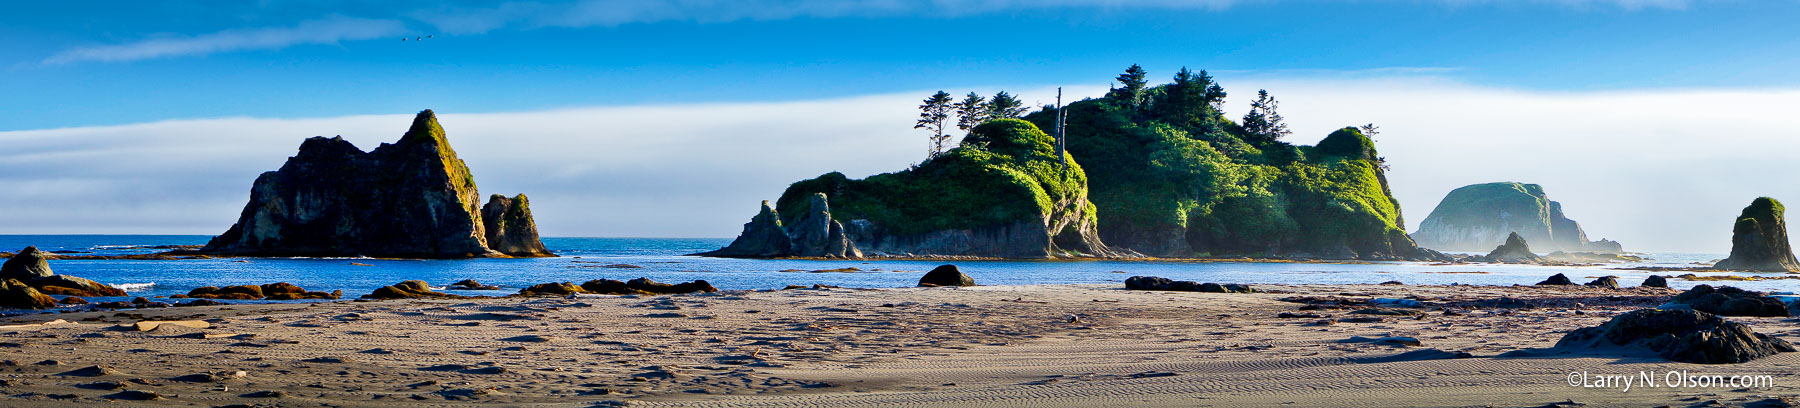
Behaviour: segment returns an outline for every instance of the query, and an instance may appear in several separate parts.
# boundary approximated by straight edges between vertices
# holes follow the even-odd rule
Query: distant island
[[[1392,196],[1371,137],[1376,126],[1345,127],[1328,135],[1317,146],[1297,146],[1281,140],[1290,134],[1273,97],[1262,91],[1240,122],[1224,117],[1220,106],[1227,93],[1204,71],[1180,70],[1171,83],[1149,87],[1144,69],[1134,65],[1116,79],[1120,85],[1103,97],[1083,100],[1063,107],[1047,106],[1027,116],[1015,98],[1002,91],[991,99],[972,93],[958,102],[942,91],[925,100],[918,127],[925,129],[936,146],[949,139],[952,125],[968,133],[948,151],[931,150],[931,158],[911,169],[853,181],[836,172],[792,184],[771,209],[767,205],[731,246],[701,255],[745,257],[963,256],[1011,258],[1150,256],[1161,257],[1269,257],[1378,260],[1449,260],[1449,256],[1417,246],[1406,234],[1398,202]],[[819,212],[812,203],[830,202],[829,224],[861,252],[811,252],[801,249],[813,235],[835,243],[835,234],[791,231],[796,222]],[[1066,133],[1060,145],[1054,135],[1060,123]]]
[[[1437,250],[1477,252],[1488,251],[1507,241],[1509,233],[1516,233],[1539,248],[1551,251],[1614,253],[1624,252],[1621,243],[1608,240],[1590,241],[1579,223],[1565,216],[1561,203],[1550,200],[1540,185],[1511,182],[1498,182],[1464,186],[1450,191],[1421,224],[1419,230],[1410,235],[1420,245]]]
[[[397,258],[538,257],[553,256],[540,242],[525,195],[509,198],[496,194],[483,207],[471,172],[452,149],[433,111],[425,109],[416,116],[409,130],[397,142],[364,152],[340,137],[311,137],[279,170],[264,173],[255,181],[250,198],[237,223],[195,253],[234,256],[359,256]]]

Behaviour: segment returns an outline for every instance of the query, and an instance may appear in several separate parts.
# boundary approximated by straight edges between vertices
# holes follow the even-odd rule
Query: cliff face
[[[481,215],[486,242],[489,248],[507,255],[517,257],[547,257],[554,256],[542,243],[530,210],[528,199],[524,194],[519,194],[511,199],[495,193],[482,208]]]
[[[1087,201],[1087,176],[1073,159],[1059,160],[1051,138],[1029,122],[1006,119],[992,121],[976,127],[960,146],[909,170],[852,180],[837,172],[791,184],[772,209],[766,205],[731,246],[701,255],[753,257],[800,256],[853,257],[865,255],[888,256],[954,256],[1028,258],[1126,255],[1103,244],[1096,233],[1095,207]]]
[[[1151,108],[1136,108],[1110,97],[1077,102],[1066,107],[1069,155],[1081,159],[1093,181],[1091,199],[1098,209],[1097,236],[1115,247],[1159,257],[1260,256],[1341,259],[1447,259],[1444,255],[1417,247],[1405,233],[1399,205],[1389,191],[1382,163],[1371,140],[1353,128],[1338,129],[1314,146],[1297,146],[1274,140],[1257,140],[1220,116],[1205,125],[1171,123]],[[1049,110],[1026,117],[1041,126],[1053,126],[1057,113]]]
[[[1734,224],[1732,241],[1733,245],[1730,256],[1715,265],[1716,269],[1737,270],[1794,272],[1800,271],[1800,266],[1792,252],[1786,231],[1784,216],[1785,207],[1773,198],[1762,197],[1755,200],[1745,208]]]
[[[1412,234],[1412,238],[1421,246],[1444,251],[1483,251],[1505,242],[1508,235],[1515,232],[1528,241],[1537,243],[1541,250],[1576,252],[1621,252],[1622,248],[1617,242],[1607,240],[1590,241],[1578,223],[1566,217],[1559,202],[1549,200],[1540,185],[1508,182],[1467,185],[1450,192],[1421,224],[1420,229]]]
[[[383,145],[366,153],[339,137],[312,137],[303,142],[299,152],[276,171],[263,173],[254,183],[249,201],[235,226],[211,240],[200,252],[244,256],[359,256],[419,258],[457,258],[499,255],[488,248],[477,189],[469,170],[452,150],[433,112],[427,109],[416,116],[409,131],[396,143]]]

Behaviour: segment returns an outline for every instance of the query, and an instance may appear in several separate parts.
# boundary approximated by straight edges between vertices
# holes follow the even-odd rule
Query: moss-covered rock
[[[50,255],[33,246],[29,246],[10,257],[4,264],[0,264],[0,279],[12,279],[17,280],[44,294],[71,296],[125,296],[127,292],[92,280],[72,276],[55,274],[49,264]]]
[[[811,208],[828,196],[831,207],[822,213],[843,227],[845,237],[863,252],[890,256],[966,256],[1032,258],[1071,256],[1118,256],[1118,252],[1103,244],[1097,235],[1095,206],[1088,201],[1088,182],[1084,170],[1072,157],[1058,156],[1052,138],[1027,121],[1009,119],[990,121],[974,128],[959,146],[911,169],[853,180],[835,172],[792,184],[776,203],[782,225],[794,225],[821,213]],[[829,223],[813,217],[808,227],[827,226],[825,242],[831,243]]]
[[[1800,264],[1793,254],[1786,231],[1784,216],[1785,208],[1779,201],[1768,197],[1761,197],[1756,199],[1741,212],[1733,227],[1732,248],[1730,256],[1714,265],[1718,269],[1735,270],[1800,272]]]
[[[1550,200],[1540,185],[1511,182],[1498,182],[1465,186],[1451,190],[1411,236],[1421,246],[1444,251],[1483,251],[1503,243],[1509,233],[1516,233],[1546,251],[1618,253],[1623,249],[1617,242],[1606,240],[1590,241],[1578,222],[1565,217],[1561,203]]]
[[[1109,98],[1083,100],[1066,106],[1068,151],[1082,161],[1092,187],[1091,199],[1098,208],[1098,236],[1111,245],[1161,257],[1253,256],[1347,259],[1448,259],[1441,254],[1419,248],[1405,235],[1399,204],[1391,195],[1374,142],[1355,128],[1343,128],[1328,135],[1315,147],[1250,137],[1228,119],[1217,116],[1198,122],[1180,121]],[[1045,110],[1026,117],[1040,126],[1053,126],[1058,112]]]
[[[37,278],[55,275],[48,263],[48,257],[35,246],[29,246],[10,256],[0,267],[0,279],[16,279],[22,281]]]
[[[433,112],[427,109],[416,116],[410,129],[395,143],[364,152],[342,138],[312,137],[277,171],[263,173],[254,183],[249,201],[237,222],[225,233],[212,239],[199,253],[242,256],[360,256],[415,258],[459,258],[498,255],[488,247],[477,188],[467,167],[450,146]],[[508,225],[531,225],[515,219]]]
[[[495,193],[482,208],[482,217],[487,245],[496,251],[515,257],[555,257],[542,243],[530,211],[528,197],[522,193],[510,198]]]
[[[44,309],[57,307],[57,303],[55,299],[18,280],[12,279],[0,280],[0,307],[20,309]]]

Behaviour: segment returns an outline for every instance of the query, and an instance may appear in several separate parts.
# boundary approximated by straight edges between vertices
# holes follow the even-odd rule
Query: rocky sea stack
[[[1511,182],[1500,182],[1465,186],[1451,191],[1410,236],[1421,246],[1442,251],[1483,251],[1503,243],[1511,233],[1516,233],[1546,251],[1622,253],[1621,244],[1611,240],[1588,241],[1586,234],[1577,222],[1566,218],[1559,202],[1549,200],[1540,185]]]
[[[1779,201],[1768,197],[1759,197],[1744,209],[1734,224],[1730,256],[1714,265],[1716,269],[1758,271],[1787,272],[1800,271],[1800,264],[1793,254],[1786,231],[1784,216],[1785,208]]]
[[[1081,256],[1110,257],[1127,255],[1102,244],[1096,232],[1096,209],[1087,199],[1087,178],[1080,165],[1066,155],[1059,158],[1052,138],[1027,121],[1000,118],[975,127],[959,146],[911,169],[854,180],[835,172],[791,184],[772,208],[766,202],[735,242],[724,248],[698,255],[728,257],[809,257],[854,258],[866,255],[891,256],[948,256],[1034,258]]]
[[[1544,259],[1534,253],[1525,239],[1515,232],[1509,234],[1503,244],[1499,245],[1485,256],[1470,258],[1474,261],[1504,263],[1540,263]]]
[[[528,199],[523,193],[510,198],[495,193],[482,208],[481,214],[487,245],[491,249],[514,257],[549,257],[554,256],[541,242],[529,205]]]
[[[253,184],[250,199],[236,224],[203,247],[199,253],[234,256],[356,256],[410,258],[461,258],[510,255],[517,256],[549,256],[533,231],[526,233],[519,229],[535,227],[521,198],[514,212],[502,205],[503,247],[490,247],[479,196],[472,174],[450,146],[432,110],[419,112],[410,128],[398,142],[364,152],[340,137],[312,137],[277,171],[263,173]]]

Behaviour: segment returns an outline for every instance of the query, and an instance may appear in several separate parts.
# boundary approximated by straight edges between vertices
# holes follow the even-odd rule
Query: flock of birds
[[[424,39],[428,39],[433,37],[433,35],[426,35],[421,37],[420,36],[416,36],[410,39],[410,40],[414,41],[421,41]],[[407,37],[402,37],[401,41],[404,42],[409,40]]]

